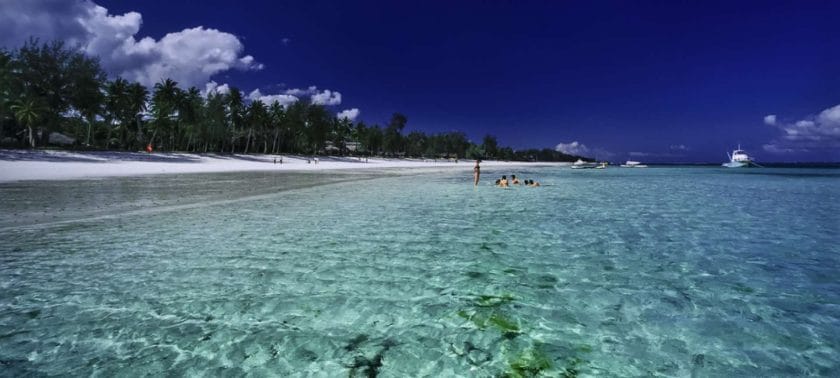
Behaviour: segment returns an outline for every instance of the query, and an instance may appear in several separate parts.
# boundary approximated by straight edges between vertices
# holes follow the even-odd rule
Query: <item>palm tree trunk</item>
[[[244,153],[247,154],[250,146],[252,129],[249,129],[248,135],[246,140],[246,144],[245,148]]]

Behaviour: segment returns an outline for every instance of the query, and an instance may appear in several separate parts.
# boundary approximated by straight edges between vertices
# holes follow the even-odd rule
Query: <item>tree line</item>
[[[338,117],[324,106],[303,99],[285,106],[277,102],[267,104],[259,100],[247,101],[238,89],[232,87],[227,93],[211,92],[204,94],[194,86],[184,90],[173,80],[165,79],[150,88],[121,78],[109,80],[97,60],[67,47],[60,41],[41,43],[33,39],[14,51],[0,50],[0,144],[36,148],[58,143],[74,148],[138,151],[152,145],[155,150],[215,153],[329,154],[404,157],[448,158],[485,158],[533,161],[572,161],[578,158],[549,149],[516,150],[498,145],[496,138],[487,134],[479,144],[471,142],[463,132],[455,131],[428,135],[421,131],[412,131],[404,135],[407,117],[396,112],[385,126],[367,124]]]

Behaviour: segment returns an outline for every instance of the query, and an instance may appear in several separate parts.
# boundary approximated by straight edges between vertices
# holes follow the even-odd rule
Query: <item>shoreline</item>
[[[151,153],[140,152],[44,150],[5,150],[0,150],[0,183],[28,181],[63,180],[174,174],[277,171],[284,172],[311,172],[341,170],[402,169],[431,168],[445,170],[458,170],[471,171],[475,160],[450,160],[444,159],[374,158],[331,156],[318,156],[316,162],[313,157],[296,155],[244,154],[225,155],[169,152]],[[558,162],[534,162],[496,161],[488,160],[481,163],[481,167],[552,166],[564,166],[570,163]]]

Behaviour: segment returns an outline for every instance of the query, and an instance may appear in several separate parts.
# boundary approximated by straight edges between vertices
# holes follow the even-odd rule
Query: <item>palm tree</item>
[[[202,126],[202,119],[204,103],[199,90],[195,87],[191,87],[187,91],[182,93],[182,97],[178,107],[179,121],[183,123],[186,132],[188,136],[188,140],[185,149],[189,151],[194,139]]]
[[[31,98],[25,98],[10,107],[18,121],[27,128],[29,144],[33,149],[35,146],[35,141],[32,126],[41,118],[42,114],[45,110],[44,106],[37,99]]]
[[[121,146],[125,144],[127,122],[125,122],[127,110],[127,92],[128,82],[122,78],[118,78],[106,86],[105,110],[106,124],[108,127],[108,135],[106,139],[106,148],[110,143],[110,137],[112,130],[112,124],[117,120],[120,124],[121,133],[120,131]],[[88,144],[90,139],[90,123],[88,129]]]
[[[307,118],[307,129],[309,142],[313,152],[318,153],[324,146],[330,128],[331,116],[324,106],[320,105],[312,105],[308,107]]]
[[[145,111],[147,107],[148,95],[148,91],[141,83],[132,83],[127,88],[125,93],[126,97],[126,116],[133,118],[135,126],[134,135],[137,141],[142,140],[143,134],[141,126],[141,113]]]
[[[286,114],[284,109],[276,99],[270,106],[268,111],[269,113],[270,125],[274,132],[272,148],[271,150],[273,154],[277,153],[278,141],[281,129],[284,125],[286,121]]]
[[[4,50],[0,50],[0,141],[5,136],[3,127],[8,113],[7,112],[8,107],[11,103],[12,91],[12,64],[13,62],[12,55]]]
[[[248,153],[252,138],[256,140],[254,131],[256,127],[258,135],[267,118],[267,112],[264,103],[260,100],[255,100],[249,106],[246,113],[246,122],[249,128],[248,131],[244,153]]]
[[[100,67],[99,62],[79,53],[72,53],[63,74],[67,87],[66,97],[69,105],[83,116],[87,123],[87,133],[86,144],[91,145],[91,129],[94,125],[97,114],[102,114],[102,105],[105,99],[102,89],[106,80],[105,74]],[[109,137],[110,137],[111,125],[107,125]],[[110,142],[106,140],[106,148]]]
[[[177,82],[167,79],[163,81],[155,84],[152,99],[152,113],[155,120],[155,126],[150,143],[153,143],[155,137],[158,132],[165,133],[169,133],[170,149],[174,148],[174,129],[173,118],[175,117],[180,95],[180,90],[177,86]]]
[[[207,98],[203,116],[207,134],[204,140],[204,152],[208,152],[211,141],[215,146],[218,142],[219,152],[222,152],[226,139],[227,128],[226,119],[225,96],[214,92],[209,94]]]
[[[231,141],[231,153],[235,152],[236,141],[238,140],[242,124],[244,110],[244,105],[241,93],[236,87],[230,89],[230,91],[227,96],[227,101],[229,121]]]

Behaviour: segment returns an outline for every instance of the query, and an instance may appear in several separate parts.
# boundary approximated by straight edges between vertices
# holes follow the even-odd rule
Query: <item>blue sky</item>
[[[495,134],[503,145],[557,148],[617,160],[697,162],[725,160],[725,152],[740,143],[761,161],[840,161],[840,61],[840,2],[695,2],[419,1],[299,1],[295,2],[165,1],[114,1],[78,2],[74,9],[50,0],[7,7],[0,15],[40,12],[72,24],[76,14],[91,18],[76,39],[93,55],[105,55],[104,64],[110,72],[143,81],[167,72],[202,88],[209,80],[222,87],[235,86],[252,98],[290,99],[317,95],[336,112],[358,109],[357,121],[383,124],[395,110],[408,116],[408,128],[429,131],[463,130],[476,141],[485,133]],[[62,31],[28,24],[8,32],[20,36],[24,30],[50,35],[74,36],[75,24]],[[212,58],[189,56],[216,48],[223,53]],[[132,45],[110,43],[130,36]],[[132,59],[115,57],[120,48]],[[122,17],[136,11],[137,17]]]

